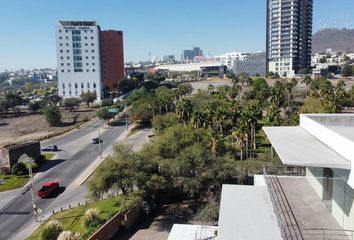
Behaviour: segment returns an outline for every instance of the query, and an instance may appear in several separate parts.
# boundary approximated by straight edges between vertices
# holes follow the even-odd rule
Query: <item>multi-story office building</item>
[[[195,47],[191,50],[183,50],[183,52],[181,58],[182,61],[193,61],[195,57],[203,56],[203,52],[199,47]]]
[[[313,0],[267,0],[267,44],[266,48],[267,52],[267,71],[275,72],[282,76],[292,77],[301,69],[311,68],[312,27],[312,22]]]
[[[124,78],[125,71],[124,68],[124,64],[123,41],[123,31],[118,31],[111,30],[107,31],[101,31],[100,36],[101,50],[102,80],[104,85],[104,89],[107,91],[112,92],[116,90],[117,83]]]
[[[74,97],[78,97],[85,92],[95,92],[97,95],[97,101],[103,100],[105,87],[107,85],[109,90],[113,85],[112,82],[124,76],[123,45],[122,34],[117,37],[111,37],[110,31],[106,32],[101,32],[99,27],[95,21],[60,21],[56,28],[57,54],[59,95],[65,98]]]

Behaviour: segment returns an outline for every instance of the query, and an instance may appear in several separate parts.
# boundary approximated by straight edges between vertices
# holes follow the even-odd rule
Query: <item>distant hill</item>
[[[338,29],[328,28],[319,31],[313,35],[312,46],[312,51],[313,53],[317,53],[324,52],[329,48],[336,52],[341,52],[354,51],[354,29]]]

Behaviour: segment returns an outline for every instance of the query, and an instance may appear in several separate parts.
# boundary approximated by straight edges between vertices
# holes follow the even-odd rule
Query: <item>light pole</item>
[[[100,129],[100,125],[99,123],[97,127],[98,131],[98,143],[100,158],[102,158],[102,154],[101,143],[101,138]],[[100,110],[101,112],[102,102],[102,101],[100,101]]]
[[[126,124],[126,129],[128,132],[128,120],[127,107],[125,102],[125,109],[124,109],[126,117],[125,116]]]
[[[29,176],[31,180],[31,187],[30,191],[31,191],[32,204],[34,215],[34,220],[37,221],[37,212],[38,210],[36,204],[36,200],[34,186],[34,180],[32,171],[32,167],[30,161],[27,161],[28,170],[29,172]]]

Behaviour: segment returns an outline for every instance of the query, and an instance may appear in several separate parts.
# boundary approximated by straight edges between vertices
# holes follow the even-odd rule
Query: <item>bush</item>
[[[96,208],[91,208],[85,211],[85,216],[83,224],[85,228],[95,227],[95,226],[99,225],[102,221],[99,216],[99,210]]]
[[[41,233],[41,237],[40,235],[41,240],[57,240],[59,235],[63,230],[63,227],[61,223],[57,220],[49,220],[45,225]],[[65,238],[60,238],[63,239],[67,239]]]
[[[78,108],[81,102],[81,99],[72,97],[73,98],[68,98],[64,99],[63,104],[64,108],[69,110],[72,111],[77,108]]]
[[[12,174],[17,175],[24,175],[28,173],[28,171],[25,164],[21,162],[18,162],[13,165],[11,170]]]
[[[60,233],[57,239],[58,240],[80,240],[81,238],[80,234],[78,233],[74,233],[70,231],[64,231]]]
[[[113,99],[111,98],[107,98],[102,101],[102,106],[112,106],[113,104]]]
[[[217,221],[219,213],[219,207],[216,203],[212,202],[211,202],[204,205],[200,208],[199,209],[194,219],[203,223],[212,223],[216,221]]]
[[[53,105],[49,105],[45,107],[43,111],[44,114],[46,119],[50,126],[58,126],[61,122],[61,115],[59,107]]]

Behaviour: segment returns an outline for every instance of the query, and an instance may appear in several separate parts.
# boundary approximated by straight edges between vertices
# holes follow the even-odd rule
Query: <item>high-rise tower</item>
[[[267,64],[267,72],[271,71],[277,73],[281,76],[293,77],[300,69],[307,69],[311,67],[312,30],[312,22],[313,0],[267,0],[267,34],[266,38]]]

